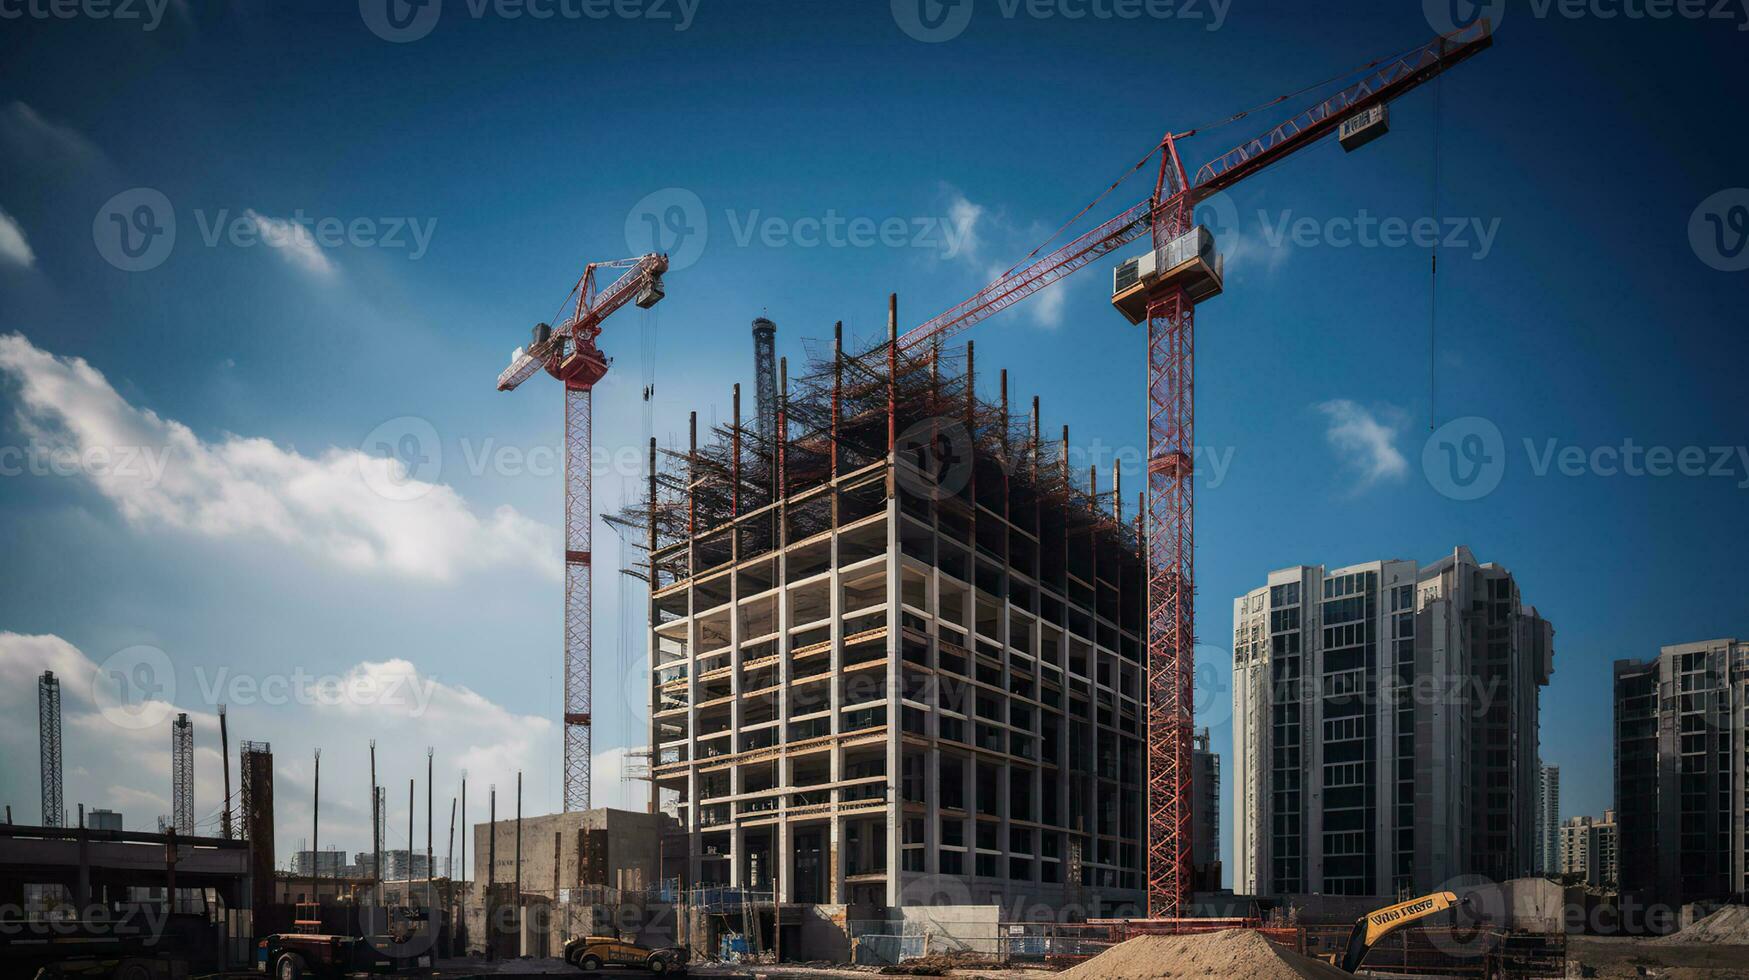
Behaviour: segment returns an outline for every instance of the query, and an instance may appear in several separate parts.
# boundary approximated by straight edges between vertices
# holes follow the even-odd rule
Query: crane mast
[[[1181,918],[1189,895],[1191,859],[1191,740],[1193,719],[1194,617],[1194,330],[1196,304],[1222,291],[1220,264],[1207,231],[1194,225],[1194,205],[1315,143],[1481,51],[1493,42],[1489,22],[1485,20],[1366,66],[1356,82],[1209,161],[1188,178],[1177,145],[1197,132],[1169,133],[1158,143],[1159,167],[1153,193],[1035,262],[1007,271],[971,297],[897,338],[898,350],[937,342],[989,317],[1147,233],[1150,239],[1149,274],[1124,287],[1125,304],[1114,288],[1114,303],[1134,323],[1147,322],[1146,390],[1148,437],[1146,525],[1147,591],[1145,603],[1147,908],[1150,918]]]
[[[640,257],[588,264],[572,293],[578,298],[570,315],[555,328],[543,323],[536,326],[529,348],[514,351],[510,366],[498,377],[498,390],[511,391],[542,369],[564,384],[565,441],[564,600],[563,633],[564,656],[563,731],[564,811],[585,810],[590,806],[592,686],[592,389],[608,370],[609,361],[595,344],[606,318],[629,302],[648,309],[665,296],[662,277],[668,266],[667,255],[652,253]],[[628,269],[598,293],[595,271],[608,268]]]

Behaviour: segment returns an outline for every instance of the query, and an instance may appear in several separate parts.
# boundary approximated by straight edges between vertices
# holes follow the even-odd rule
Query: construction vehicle
[[[565,944],[564,957],[566,962],[587,972],[594,972],[606,967],[626,967],[644,969],[655,975],[680,975],[686,971],[686,951],[677,947],[654,948],[621,938],[610,936],[582,936],[570,940]]]
[[[378,951],[365,937],[307,933],[270,934],[257,942],[256,971],[279,980],[300,980],[317,977],[343,977],[357,973],[380,974],[393,973],[396,968],[394,960]]]
[[[393,973],[397,968],[396,959],[373,944],[368,937],[323,933],[319,907],[314,903],[297,903],[294,919],[294,932],[268,935],[257,942],[256,971],[279,980],[302,980],[307,977],[338,978],[358,973],[375,974]],[[431,966],[429,958],[423,958],[422,966]]]
[[[1324,954],[1325,960],[1351,974],[1358,970],[1370,950],[1379,940],[1401,928],[1454,908],[1466,909],[1470,901],[1466,898],[1461,901],[1454,892],[1442,891],[1421,896],[1368,913],[1354,924],[1345,951],[1340,957],[1335,953]]]

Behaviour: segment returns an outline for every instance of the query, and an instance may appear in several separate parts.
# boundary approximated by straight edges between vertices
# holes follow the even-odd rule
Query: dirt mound
[[[1217,932],[1178,936],[1137,936],[1059,975],[1060,980],[1163,980],[1167,978],[1192,977],[1255,978],[1259,980],[1350,980],[1349,975],[1333,966],[1278,947],[1253,930],[1226,930]]]
[[[952,970],[986,968],[993,965],[993,957],[966,953],[937,953],[904,961],[900,964],[882,967],[880,973],[888,975],[919,976],[947,976]]]
[[[1677,932],[1651,941],[1663,945],[1709,944],[1726,945],[1749,945],[1749,906],[1731,906],[1720,909]]]

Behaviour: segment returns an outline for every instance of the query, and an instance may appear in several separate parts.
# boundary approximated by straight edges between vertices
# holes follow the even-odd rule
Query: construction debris
[[[1749,906],[1729,906],[1718,910],[1675,933],[1652,941],[1664,945],[1710,944],[1715,945],[1749,945]]]
[[[1172,936],[1152,935],[1134,937],[1059,975],[1062,980],[1159,980],[1182,977],[1248,978],[1252,980],[1320,980],[1350,977],[1334,966],[1276,946],[1256,931],[1237,929],[1201,934]]]
[[[968,969],[989,969],[998,966],[994,956],[956,951],[955,953],[934,953],[906,960],[899,964],[882,967],[879,972],[886,975],[919,976],[948,976],[953,970]]]

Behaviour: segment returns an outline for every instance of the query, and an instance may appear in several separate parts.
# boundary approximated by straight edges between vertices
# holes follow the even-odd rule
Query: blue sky
[[[582,264],[646,247],[626,233],[675,204],[698,239],[655,314],[621,313],[602,340],[617,363],[595,399],[597,448],[637,450],[646,434],[640,387],[656,384],[651,431],[666,443],[684,430],[686,412],[727,414],[730,384],[751,381],[749,319],[767,313],[792,359],[840,318],[857,337],[878,335],[889,290],[909,325],[957,302],[1079,210],[1168,130],[1205,124],[1431,37],[1422,4],[1174,6],[1179,16],[1121,19],[976,0],[960,33],[932,44],[907,35],[889,4],[724,3],[633,5],[640,17],[535,17],[448,0],[425,37],[394,44],[370,31],[357,3],[269,5],[187,1],[164,7],[161,23],[21,18],[0,29],[0,336],[0,444],[20,449],[77,432],[165,439],[201,464],[150,489],[91,474],[0,478],[0,619],[18,703],[44,662],[84,668],[141,644],[164,651],[207,753],[212,673],[418,676],[440,708],[389,724],[370,714],[231,703],[233,737],[272,736],[296,798],[314,745],[339,787],[358,780],[369,736],[393,784],[437,744],[439,811],[466,764],[471,787],[529,769],[529,809],[557,809],[559,590],[547,547],[560,520],[560,479],[542,460],[561,440],[560,390],[544,378],[504,395],[491,382],[534,321],[551,318]],[[1211,214],[1228,257],[1228,292],[1198,311],[1198,442],[1229,461],[1198,490],[1198,625],[1215,695],[1204,718],[1225,750],[1230,603],[1276,567],[1397,557],[1432,561],[1460,543],[1508,567],[1557,631],[1556,676],[1544,695],[1543,756],[1564,768],[1564,813],[1597,813],[1610,804],[1609,663],[1672,643],[1749,631],[1749,602],[1734,574],[1745,535],[1743,275],[1708,235],[1743,203],[1743,21],[1609,18],[1601,0],[1576,19],[1533,4],[1507,6],[1495,47],[1439,83],[1438,212],[1459,234],[1439,255],[1436,398],[1429,412],[1428,249],[1342,243],[1350,222],[1433,216],[1434,91],[1427,87],[1392,106],[1392,134],[1352,155],[1323,144],[1238,187]],[[973,330],[981,365],[1008,367],[1016,394],[1040,394],[1046,427],[1134,454],[1143,443],[1142,335],[1108,308],[1103,263]],[[115,753],[98,726],[69,735],[67,800],[117,806],[135,827],[168,810],[167,739],[152,728]],[[622,643],[611,532],[598,527],[597,750],[644,741],[624,684],[641,652]],[[1500,486],[1477,501],[1442,496],[1422,465],[1430,427],[1474,415],[1500,431]],[[1696,447],[1727,476],[1538,472],[1540,455],[1620,446]],[[155,189],[176,216],[175,244],[151,269],[118,268],[110,215],[134,188]],[[358,459],[428,430],[417,501],[360,495]],[[814,242],[809,229],[837,218],[906,222],[897,243]],[[1192,168],[1282,117],[1271,109],[1183,144]],[[337,789],[322,822],[352,848],[365,840],[365,792]],[[27,815],[38,807],[31,767],[6,766],[0,794]],[[274,235],[299,216],[357,232],[314,244]],[[0,731],[11,759],[31,759],[33,725]],[[610,509],[635,471],[598,478],[598,509]],[[198,784],[202,816],[218,806],[216,754]],[[1095,217],[1146,194],[1133,179]]]

